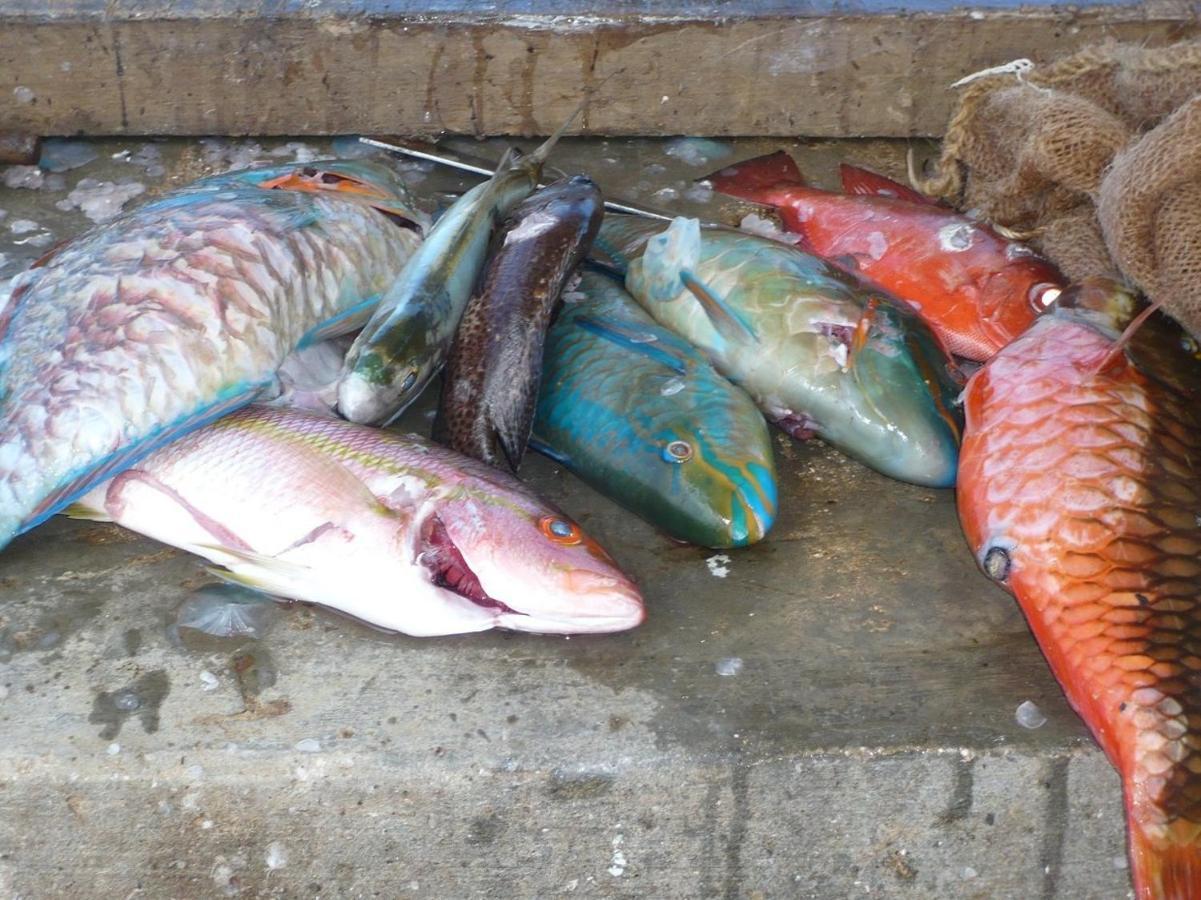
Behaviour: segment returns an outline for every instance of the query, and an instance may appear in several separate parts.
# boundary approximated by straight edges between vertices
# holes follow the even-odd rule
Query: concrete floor
[[[0,559],[0,897],[275,897],[1032,898],[1108,898],[1128,895],[1119,781],[1063,699],[1012,600],[979,575],[958,528],[952,494],[890,482],[817,443],[801,445],[777,434],[782,512],[767,541],[714,561],[712,552],[674,544],[540,457],[529,458],[522,476],[585,525],[642,584],[648,603],[647,624],[631,634],[570,639],[493,633],[434,641],[385,636],[320,610],[282,605],[259,641],[180,640],[176,611],[196,587],[210,580],[194,559],[111,526],[56,520],[15,541]],[[161,143],[162,175],[140,142],[100,142],[98,160],[65,173],[61,190],[0,188],[0,280],[15,273],[52,243],[92,224],[78,210],[56,209],[83,178],[143,184],[147,195],[229,164],[230,145]],[[649,141],[569,143],[554,161],[566,171],[586,170],[615,194],[735,222],[746,207],[682,196],[690,179],[722,163],[690,167]],[[843,156],[898,173],[904,146],[878,142],[799,146],[801,162],[821,181]],[[410,167],[415,190],[430,203],[462,182]],[[1020,726],[1014,712],[1024,700],[1036,704],[1047,720],[1035,730]],[[730,160],[780,145],[738,140]],[[403,424],[424,429],[431,401]]]

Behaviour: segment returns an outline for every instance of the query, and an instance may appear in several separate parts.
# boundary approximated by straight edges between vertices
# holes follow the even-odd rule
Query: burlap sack
[[[948,130],[935,176],[918,186],[1011,229],[1035,235],[1034,243],[1071,278],[1121,274],[1178,318],[1196,336],[1201,337],[1201,119],[1201,41],[1158,48],[1109,44],[1091,48],[1022,75],[998,74],[968,83]]]

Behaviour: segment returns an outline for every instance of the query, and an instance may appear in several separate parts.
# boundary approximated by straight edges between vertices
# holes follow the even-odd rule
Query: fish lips
[[[596,563],[598,568],[563,560],[562,548],[537,546],[547,540],[533,523],[497,522],[471,500],[432,511],[421,525],[418,558],[427,571],[432,583],[492,612],[495,627],[524,632],[557,634],[608,633],[632,629],[645,619],[644,601],[633,583],[606,560],[595,557],[582,546],[569,548],[569,556],[580,554]]]

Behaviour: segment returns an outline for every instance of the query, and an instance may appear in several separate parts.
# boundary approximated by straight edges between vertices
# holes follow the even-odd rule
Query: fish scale
[[[343,332],[354,324],[354,309],[385,291],[421,238],[411,229],[398,227],[366,203],[348,196],[258,188],[254,179],[294,167],[276,168],[213,178],[151,203],[62,246],[18,279],[0,318],[0,545],[62,507],[78,489],[118,470],[158,441],[193,427],[247,401],[270,381],[285,355],[333,320]],[[359,163],[331,164],[382,184],[394,210],[402,204],[405,189],[385,170]]]
[[[1201,474],[1193,466],[1201,457],[1201,420],[1194,393],[1179,391],[1149,376],[1125,355],[1098,373],[1116,335],[1089,320],[1086,305],[1103,305],[1118,289],[1091,285],[1080,290],[1082,310],[1066,306],[1042,320],[974,376],[966,393],[967,429],[961,453],[959,508],[969,541],[988,573],[1015,594],[1061,685],[1124,778],[1134,876],[1140,897],[1186,897],[1201,889],[1201,591]],[[1196,370],[1197,363],[1169,345],[1157,348],[1183,368]]]

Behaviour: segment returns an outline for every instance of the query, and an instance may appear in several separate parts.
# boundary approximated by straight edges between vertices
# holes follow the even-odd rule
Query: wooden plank
[[[950,0],[842,0],[697,2],[517,0],[487,4],[487,14],[471,15],[464,0],[335,0],[314,9],[298,0],[117,0],[12,0],[0,12],[0,98],[0,129],[41,134],[318,134],[372,132],[428,134],[444,130],[482,134],[545,134],[565,118],[585,92],[597,88],[596,99],[576,130],[613,134],[914,136],[940,133],[955,97],[946,85],[967,73],[1019,57],[1049,59],[1105,37],[1156,43],[1198,34],[1198,4],[1181,0],[1011,7],[1002,0],[982,0],[976,8],[955,8]]]

